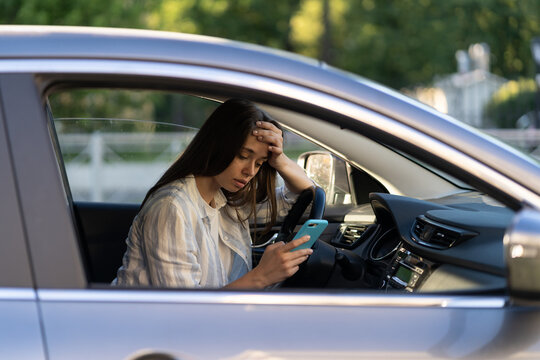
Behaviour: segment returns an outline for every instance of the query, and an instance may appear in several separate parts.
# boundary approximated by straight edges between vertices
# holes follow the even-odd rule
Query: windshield
[[[478,129],[482,132],[510,146],[524,155],[538,165],[540,165],[540,129],[530,128],[525,129]]]

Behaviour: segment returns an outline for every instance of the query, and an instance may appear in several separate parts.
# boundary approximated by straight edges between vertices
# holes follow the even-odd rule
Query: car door
[[[4,104],[11,103],[15,100],[10,96],[10,88],[3,87],[6,79],[2,76],[0,90],[0,199],[0,264],[0,358],[35,359],[46,359],[45,346],[42,335],[39,306],[35,289],[29,255],[27,251],[27,239],[17,189],[17,174],[13,171],[15,159],[12,155],[12,150],[9,146],[8,134],[18,124],[11,124],[6,120],[11,118],[10,110],[13,106],[5,107]],[[24,106],[24,102],[16,101],[15,107]]]
[[[133,358],[162,354],[178,359],[247,358],[386,358],[503,357],[515,353],[529,355],[538,353],[538,338],[529,334],[538,327],[538,308],[509,307],[509,300],[505,295],[411,294],[361,291],[285,290],[271,292],[173,289],[122,289],[90,281],[88,269],[85,265],[79,227],[54,128],[47,118],[41,75],[17,73],[2,77],[2,89],[9,89],[10,95],[5,102],[8,123],[19,121],[9,132],[18,183],[18,191],[34,269],[41,316],[49,358]],[[239,85],[246,94],[254,94],[260,77],[214,69],[220,76],[222,96],[237,94]],[[210,81],[207,69],[177,66],[172,76],[181,84],[183,76],[197,81],[197,89],[215,89],[215,77]],[[259,99],[277,106],[290,107],[282,82],[271,88],[272,79],[265,79],[264,88],[258,88]],[[146,81],[153,89],[163,76],[152,78],[155,64],[139,65],[138,74],[147,70],[146,80],[138,79],[138,87]],[[128,63],[119,62],[97,63],[96,69],[109,68],[129,77]],[[326,121],[328,112],[313,104],[295,107]],[[54,77],[61,67],[51,67],[47,76],[61,84],[62,76]],[[318,99],[335,100],[331,95],[318,93]],[[111,77],[96,70],[93,79]],[[77,78],[77,72],[69,74],[70,83]],[[360,105],[347,104],[361,111]]]

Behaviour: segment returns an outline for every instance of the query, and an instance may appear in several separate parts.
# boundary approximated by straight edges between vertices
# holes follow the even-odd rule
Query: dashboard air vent
[[[362,237],[367,238],[372,229],[368,229],[368,225],[355,225],[347,224],[341,226],[335,238],[331,241],[333,244],[343,248],[352,248],[358,246],[364,240],[361,240]]]
[[[460,242],[470,238],[476,235],[476,233],[467,230],[461,229],[448,225],[439,223],[429,219],[422,215],[420,215],[414,222],[412,230],[413,240],[423,245],[441,249],[449,248],[456,245]]]
[[[361,236],[365,230],[365,226],[347,226],[344,230],[342,238],[344,239],[342,241],[346,243],[351,244],[357,241]]]

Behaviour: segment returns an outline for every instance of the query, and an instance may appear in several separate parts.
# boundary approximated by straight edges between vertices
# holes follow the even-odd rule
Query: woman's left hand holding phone
[[[299,269],[299,265],[308,259],[313,252],[312,248],[294,251],[290,251],[309,240],[311,236],[307,235],[287,243],[279,242],[269,245],[266,249],[259,263],[254,269],[235,281],[227,285],[226,288],[244,288],[262,289],[285,280],[296,273]]]
[[[252,271],[259,280],[263,288],[285,280],[296,273],[299,269],[299,265],[308,259],[309,255],[313,253],[313,249],[305,249],[294,251],[290,251],[294,248],[309,241],[309,234],[288,243],[280,242],[270,245],[266,249],[258,265]]]

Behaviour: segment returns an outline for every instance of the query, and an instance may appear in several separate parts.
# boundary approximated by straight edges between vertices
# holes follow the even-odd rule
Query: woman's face
[[[243,188],[257,173],[261,166],[268,159],[268,144],[257,140],[256,136],[249,134],[240,151],[226,169],[221,173],[214,177],[215,181],[223,188],[230,192],[235,192]]]

